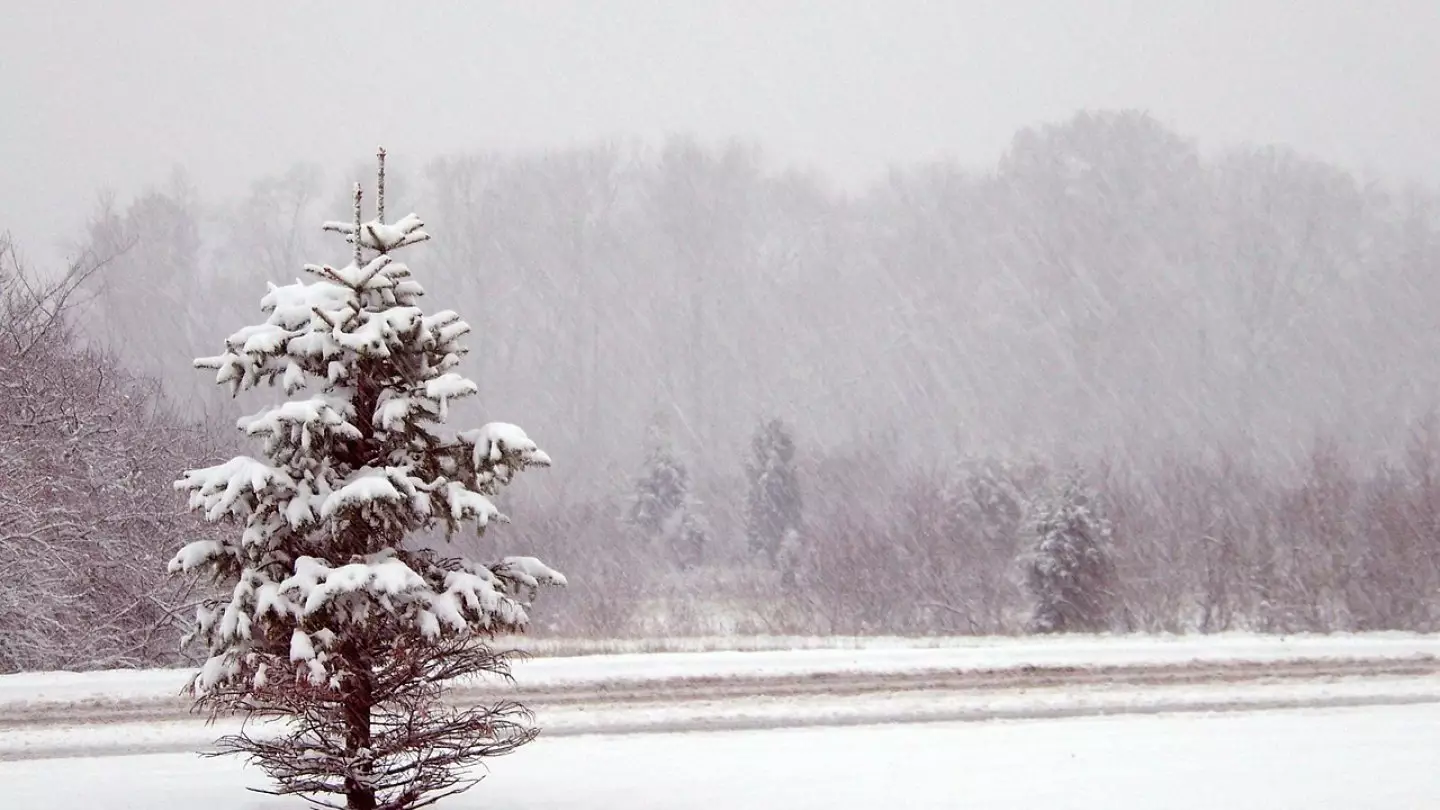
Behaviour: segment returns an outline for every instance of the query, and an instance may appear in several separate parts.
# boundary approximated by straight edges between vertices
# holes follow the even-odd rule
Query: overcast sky
[[[1237,142],[1283,142],[1370,175],[1440,179],[1440,3],[1435,0],[1038,1],[970,2],[639,2],[453,2],[211,3],[182,0],[10,2],[5,3],[6,41],[0,55],[0,221],[37,259],[77,232],[102,186],[128,196],[182,165],[209,199],[239,193],[249,181],[303,159],[338,167],[366,159],[382,141],[396,160],[421,162],[446,149],[564,145],[608,136],[690,132],[707,139],[734,135],[761,143],[775,161],[809,164],[848,184],[864,183],[892,164],[949,156],[977,166],[995,160],[1017,128],[1097,107],[1142,107],[1207,148]]]

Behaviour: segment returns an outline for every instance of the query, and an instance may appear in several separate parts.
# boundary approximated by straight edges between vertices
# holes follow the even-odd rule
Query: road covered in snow
[[[958,639],[917,648],[887,642],[859,648],[535,657],[515,665],[516,684],[458,684],[454,699],[462,704],[516,697],[534,709],[545,738],[678,732],[1080,717],[1440,703],[1440,638],[1406,633],[1344,636],[1078,637],[1039,639]],[[176,670],[87,673],[40,673],[0,676],[0,761],[193,752],[206,749],[215,737],[239,727],[232,718],[207,726],[178,694],[189,673]]]

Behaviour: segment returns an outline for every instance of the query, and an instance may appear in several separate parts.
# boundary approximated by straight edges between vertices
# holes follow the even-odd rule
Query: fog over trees
[[[391,211],[421,210],[436,241],[413,248],[435,305],[464,312],[475,328],[465,372],[481,389],[451,419],[519,421],[558,463],[503,496],[517,522],[484,539],[579,573],[536,622],[536,632],[605,636],[658,632],[1022,632],[1035,614],[1022,559],[1036,544],[1033,519],[1076,467],[1108,525],[1111,630],[1434,628],[1440,587],[1440,439],[1433,416],[1440,391],[1440,193],[1425,184],[1374,183],[1283,145],[1239,145],[1208,151],[1141,110],[1091,109],[1019,130],[994,166],[917,162],[857,192],[742,142],[607,140],[562,149],[391,154]],[[45,361],[8,348],[2,443],[20,449],[42,441],[22,406],[26,397],[76,402],[66,363],[105,368],[108,377],[46,447],[87,447],[95,430],[117,431],[106,464],[134,463],[126,502],[69,529],[37,513],[0,537],[0,565],[35,573],[33,580],[7,578],[5,598],[52,616],[133,599],[133,587],[50,588],[71,531],[123,557],[132,544],[160,560],[198,529],[164,487],[196,453],[229,454],[233,436],[198,425],[238,411],[190,362],[257,315],[255,290],[297,279],[303,262],[327,259],[319,223],[346,209],[349,184],[369,171],[363,153],[341,166],[258,166],[253,184],[229,197],[202,197],[180,171],[126,200],[98,199],[80,238],[92,263],[45,340]],[[800,517],[757,530],[753,489],[758,437],[783,424]],[[666,464],[684,471],[683,520],[636,514],[637,493],[654,484],[659,424]],[[16,449],[0,497],[39,503],[26,487],[70,454]],[[185,597],[173,593],[160,609],[133,612],[134,643],[104,660],[164,659],[145,634]],[[0,669],[91,664],[26,646],[4,633]],[[200,442],[181,453],[145,420],[167,420]],[[56,510],[89,508],[91,490],[45,494]],[[157,525],[116,530],[113,517],[129,509]],[[5,254],[6,290],[22,290],[18,255]]]
[[[677,447],[695,457],[697,478],[739,466],[757,420],[778,416],[796,424],[798,442],[828,450],[874,441],[904,465],[974,454],[1120,452],[1135,463],[1177,452],[1211,454],[1225,447],[1267,466],[1299,463],[1320,433],[1365,456],[1396,449],[1435,399],[1428,326],[1435,198],[1427,189],[1362,186],[1343,171],[1279,146],[1235,149],[1205,161],[1186,140],[1141,113],[1100,111],[1021,131],[997,167],[977,173],[942,164],[908,167],[862,195],[841,195],[820,178],[769,165],[754,146],[705,147],[679,136],[654,149],[611,144],[547,153],[453,155],[395,167],[398,207],[433,210],[426,223],[451,238],[427,250],[443,296],[480,310],[501,339],[475,359],[479,376],[495,379],[483,408],[532,414],[560,455],[587,463],[555,477],[587,497],[639,465],[647,425],[656,411],[666,412]],[[86,330],[187,402],[199,403],[208,386],[184,373],[196,349],[218,339],[224,312],[254,309],[240,288],[293,278],[306,250],[317,250],[317,222],[342,202],[349,173],[299,166],[262,178],[238,200],[198,201],[180,178],[161,182],[122,210],[103,202],[93,215],[88,246],[100,257],[130,246],[98,280]],[[188,315],[178,339],[133,298],[151,283]]]

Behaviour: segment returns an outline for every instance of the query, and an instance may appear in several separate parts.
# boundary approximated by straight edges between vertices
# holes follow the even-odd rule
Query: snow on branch
[[[261,498],[281,493],[292,494],[296,488],[295,481],[286,472],[259,460],[246,456],[238,456],[220,465],[187,471],[182,479],[174,483],[177,490],[190,492],[190,508],[203,510],[207,520],[216,521],[228,516],[243,517],[253,511]]]
[[[566,586],[568,582],[563,574],[549,567],[535,557],[527,556],[510,556],[491,567],[498,577],[516,582],[533,588],[547,585]]]
[[[423,222],[416,214],[411,213],[392,224],[385,224],[377,220],[366,222],[360,225],[361,245],[366,248],[384,253],[403,247],[426,241],[432,237],[423,230]],[[349,244],[355,244],[356,225],[349,223],[331,221],[322,225],[325,231],[341,233]]]
[[[478,471],[493,472],[508,466],[514,469],[521,469],[528,466],[547,467],[552,463],[550,457],[536,445],[521,428],[513,424],[501,422],[491,422],[476,430],[467,431],[457,434],[458,439],[473,446],[473,461]]]
[[[294,575],[280,584],[281,592],[295,591],[306,615],[313,614],[325,608],[334,597],[363,591],[374,596],[396,597],[413,592],[423,592],[430,589],[426,580],[388,551],[374,556],[363,562],[352,563],[332,568],[325,561],[311,557],[301,557],[295,562]]]
[[[408,468],[398,467],[372,468],[367,467],[357,471],[324,499],[320,506],[319,515],[324,520],[335,516],[344,510],[365,508],[374,506],[410,504],[415,511],[424,514],[428,513],[429,498],[423,490],[425,483],[410,475]]]
[[[294,400],[238,420],[237,426],[248,435],[266,438],[266,452],[273,457],[285,455],[282,447],[295,448],[304,453],[337,440],[356,440],[362,437],[360,431],[346,420],[352,410],[349,403],[331,396],[321,395],[305,400]]]
[[[484,495],[476,492],[459,482],[450,482],[445,486],[446,499],[452,522],[459,522],[472,519],[481,530],[493,520],[499,522],[508,522],[508,518],[502,514],[490,499]]]
[[[213,540],[202,540],[189,543],[179,551],[167,566],[170,573],[187,573],[206,564],[224,552],[224,547],[220,542]]]

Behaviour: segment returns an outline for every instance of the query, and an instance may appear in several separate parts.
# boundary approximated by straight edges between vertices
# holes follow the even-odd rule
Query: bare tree
[[[206,437],[170,410],[155,382],[129,374],[114,355],[83,348],[68,320],[84,301],[81,287],[107,264],[87,255],[51,278],[29,273],[11,241],[0,237],[0,671],[140,666],[175,659],[173,647],[162,639],[182,623],[176,613],[187,597],[185,585],[166,581],[160,572],[170,538],[193,523],[179,513],[163,486],[182,456],[206,453]]]

